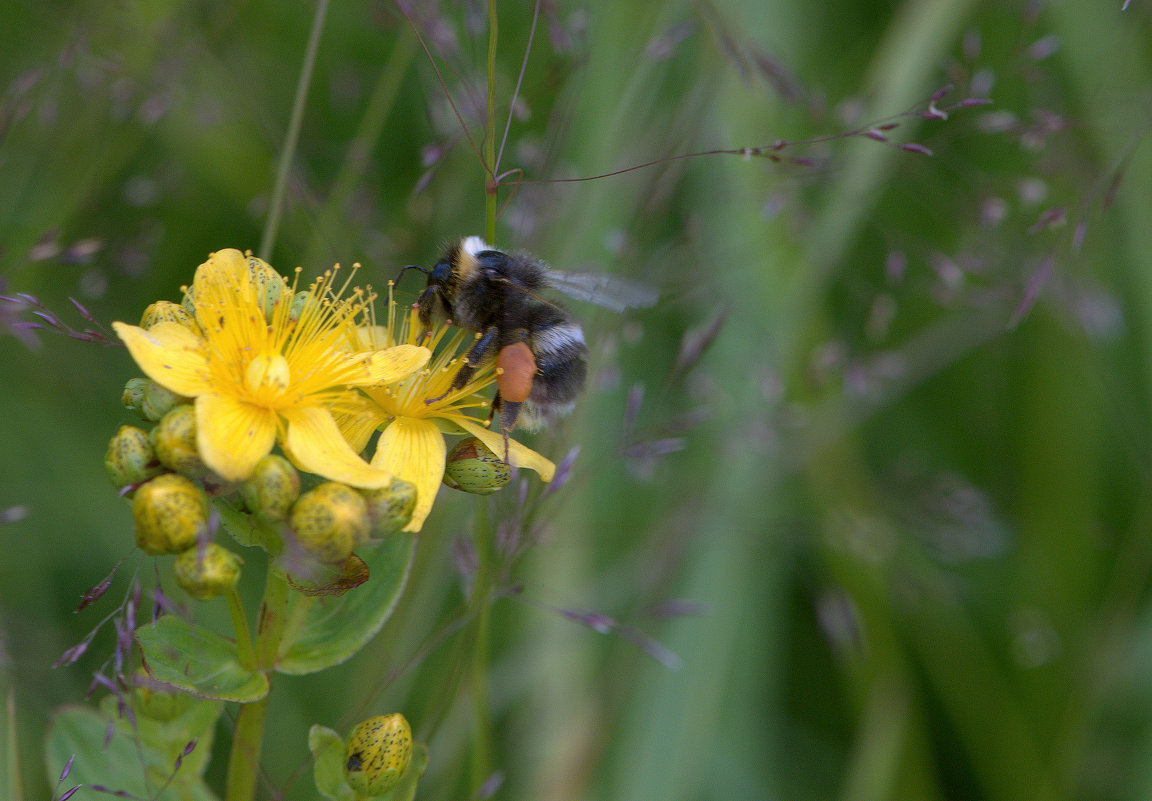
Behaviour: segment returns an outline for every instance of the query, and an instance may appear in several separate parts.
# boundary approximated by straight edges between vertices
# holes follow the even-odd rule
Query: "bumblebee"
[[[498,371],[493,409],[505,436],[519,425],[534,431],[571,411],[586,380],[588,351],[581,326],[566,309],[540,295],[541,290],[555,289],[576,298],[619,311],[631,306],[650,306],[656,301],[656,294],[644,286],[595,274],[566,273],[550,269],[542,260],[526,252],[501,252],[474,235],[450,246],[433,268],[405,267],[426,273],[427,285],[417,299],[418,314],[425,328],[430,328],[434,317],[446,318],[459,327],[479,334],[454,378],[451,390],[462,389],[485,361],[494,357]]]

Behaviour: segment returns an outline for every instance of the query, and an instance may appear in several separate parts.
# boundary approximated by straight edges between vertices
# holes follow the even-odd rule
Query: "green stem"
[[[487,676],[488,658],[490,648],[491,608],[488,598],[479,596],[481,584],[486,585],[487,581],[478,581],[476,602],[481,604],[477,618],[470,677],[473,712],[472,719],[473,746],[470,765],[472,776],[471,787],[474,791],[481,787],[492,773],[492,743],[490,723],[490,707]]]
[[[240,663],[247,669],[255,669],[256,663],[255,652],[246,614],[237,592],[234,587],[226,596],[235,636]]]
[[[303,629],[307,619],[307,615],[315,599],[313,597],[296,593],[291,595],[291,599],[288,604],[288,612],[284,630],[281,640],[283,646],[293,643]]]
[[[278,167],[275,185],[271,196],[268,215],[257,254],[265,260],[269,259],[277,235],[288,177],[298,141],[306,99],[314,68],[320,37],[328,6],[328,0],[318,0],[308,43],[296,90],[288,131]]]
[[[254,798],[267,709],[271,692],[271,676],[288,622],[288,587],[285,581],[273,572],[270,564],[257,626],[257,638],[254,647],[254,668],[269,673],[269,691],[262,699],[242,706],[239,713],[234,733],[226,783],[225,801],[250,801]]]
[[[489,34],[488,63],[488,80],[487,117],[485,143],[485,191],[486,195],[485,214],[485,227],[486,241],[494,244],[496,231],[496,219],[498,208],[498,187],[495,180],[496,161],[496,59],[498,35],[496,0],[488,0]]]
[[[258,701],[246,704],[241,707],[234,732],[226,785],[225,801],[250,801],[254,798],[263,733],[270,693]]]
[[[476,621],[469,675],[470,692],[472,700],[472,750],[470,764],[472,790],[478,790],[491,774],[493,761],[492,756],[493,749],[490,722],[490,702],[488,690],[488,667],[491,643],[491,596],[494,583],[494,560],[491,529],[485,514],[476,527],[476,546],[478,554],[478,569],[470,603],[474,611]]]

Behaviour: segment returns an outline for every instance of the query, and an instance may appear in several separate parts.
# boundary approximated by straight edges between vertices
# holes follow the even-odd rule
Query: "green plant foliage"
[[[269,684],[266,675],[246,669],[240,662],[235,644],[208,629],[172,615],[165,615],[155,622],[137,628],[135,635],[142,651],[147,669],[154,678],[200,697],[229,701],[250,702],[263,698],[268,692]]]
[[[211,754],[215,724],[222,708],[219,702],[190,698],[180,714],[166,721],[156,721],[137,713],[132,721],[117,713],[117,698],[108,695],[98,708],[74,706],[63,707],[53,716],[45,756],[48,780],[55,783],[69,759],[75,757],[65,786],[78,784],[103,786],[114,792],[128,793],[131,797],[152,799],[156,801],[214,801],[217,797],[203,782],[202,776]]]
[[[240,510],[239,504],[235,501],[221,499],[214,505],[219,514],[224,530],[228,532],[238,544],[247,547],[260,547],[272,554],[278,554],[283,545],[277,534],[258,522],[250,515]]]
[[[305,623],[277,664],[277,671],[296,675],[316,672],[344,662],[360,650],[381,628],[391,614],[406,583],[415,550],[415,537],[408,533],[396,533],[361,554],[371,571],[367,582],[336,598],[306,599],[310,606]],[[297,597],[296,602],[306,602]]]

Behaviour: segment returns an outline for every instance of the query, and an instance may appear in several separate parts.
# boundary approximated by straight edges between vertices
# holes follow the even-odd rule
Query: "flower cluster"
[[[261,260],[231,248],[213,254],[199,268],[181,303],[160,301],[147,308],[140,325],[112,324],[147,379],[133,379],[125,389],[124,403],[157,424],[150,432],[126,425],[111,442],[106,462],[115,483],[134,498],[138,543],[149,553],[184,553],[198,545],[198,566],[204,568],[209,495],[252,517],[265,534],[252,539],[277,556],[291,542],[319,562],[341,565],[357,545],[395,530],[420,531],[432,507],[450,455],[446,437],[465,436],[476,445],[463,449],[470,464],[492,460],[478,451],[503,450],[503,435],[485,427],[490,400],[482,393],[496,380],[493,367],[486,366],[462,389],[449,391],[467,335],[441,324],[426,332],[413,311],[400,312],[389,291],[386,313],[378,323],[373,292],[353,287],[336,266],[302,289],[299,269],[290,282]],[[532,468],[546,481],[553,477],[554,464],[516,442],[509,442],[510,465]],[[508,480],[496,469],[491,487],[478,480],[457,481],[453,475],[484,475],[466,468],[449,471],[448,485],[485,494]],[[298,470],[327,480],[302,495]]]

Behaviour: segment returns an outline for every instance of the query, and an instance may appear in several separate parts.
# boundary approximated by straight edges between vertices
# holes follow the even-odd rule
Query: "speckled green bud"
[[[190,480],[178,474],[168,473],[152,479],[138,489],[132,503],[137,545],[148,554],[155,555],[180,553],[195,545],[200,535],[206,528],[209,510],[209,502],[204,492]]]
[[[298,471],[288,460],[279,455],[269,454],[258,461],[249,478],[241,486],[241,493],[248,509],[268,521],[278,522],[287,518],[299,495],[301,483]]]
[[[357,491],[346,485],[335,482],[326,482],[302,495],[293,507],[290,518],[290,525],[300,546],[308,553],[319,561],[333,564],[345,561],[356,546],[367,538],[368,530],[367,503]]]
[[[143,390],[141,401],[140,412],[146,420],[158,421],[174,408],[180,405],[190,403],[189,399],[176,394],[152,381],[148,381]]]
[[[177,557],[174,564],[174,570],[177,583],[194,598],[201,600],[208,600],[224,594],[235,587],[239,579],[242,560],[239,555],[216,543],[208,543],[202,551],[198,546],[194,546]]]
[[[151,435],[152,444],[161,463],[171,470],[194,479],[202,477],[209,471],[200,457],[197,447],[196,436],[196,416],[194,406],[185,404],[174,408],[167,413],[152,430]]]
[[[313,293],[303,290],[296,293],[293,298],[290,313],[290,320],[294,323],[299,320],[307,303],[309,303]]]
[[[134,412],[143,418],[144,417],[143,406],[143,398],[146,387],[151,383],[149,379],[141,377],[137,377],[129,380],[125,385],[122,393],[121,400],[122,405],[128,410]]]
[[[350,787],[362,796],[378,796],[390,790],[398,784],[405,772],[411,759],[413,744],[410,726],[404,716],[398,713],[369,718],[355,727],[348,737],[345,760],[345,779]]]
[[[359,491],[366,501],[370,528],[370,536],[378,538],[387,536],[400,530],[410,521],[416,504],[416,487],[412,483],[395,478],[388,487]]]
[[[503,488],[510,481],[511,473],[509,465],[476,437],[468,437],[457,443],[447,455],[443,483],[452,488],[475,494],[491,494]]]
[[[181,306],[195,318],[196,312],[194,294],[190,286],[185,293],[184,297],[182,299]]]
[[[133,485],[139,485],[165,472],[166,468],[161,464],[151,443],[149,433],[137,427],[125,425],[120,428],[110,441],[105,456],[105,466],[114,485],[119,489]]]
[[[256,290],[258,302],[266,317],[270,318],[275,305],[287,289],[285,280],[266,262],[252,255],[247,255],[247,263]]]
[[[181,304],[177,304],[170,301],[157,301],[147,307],[142,317],[140,327],[150,329],[160,322],[175,322],[184,326],[197,333],[202,332],[193,314]]]

